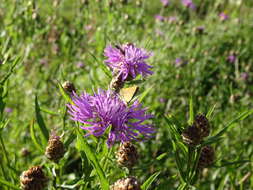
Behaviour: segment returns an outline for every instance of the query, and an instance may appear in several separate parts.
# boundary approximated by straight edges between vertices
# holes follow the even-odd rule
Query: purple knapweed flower
[[[170,23],[174,23],[179,19],[175,16],[169,16],[171,17],[167,17],[166,20]]]
[[[165,21],[166,18],[163,16],[159,15],[155,15],[155,19],[158,21],[162,22]]]
[[[236,59],[236,55],[234,54],[230,54],[227,58],[228,62],[233,63],[235,63]]]
[[[82,61],[78,61],[76,64],[77,68],[84,68],[85,66],[85,65]]]
[[[180,67],[188,64],[188,62],[180,58],[176,58],[175,61],[175,65],[176,67]]]
[[[128,106],[122,101],[118,95],[113,93],[110,91],[104,91],[100,89],[93,96],[85,93],[79,96],[74,94],[72,98],[74,104],[68,104],[69,112],[72,120],[77,121],[83,124],[82,129],[88,131],[87,135],[102,136],[106,132],[109,127],[111,127],[108,137],[107,144],[110,148],[117,141],[124,142],[134,140],[138,140],[140,136],[144,136],[146,138],[152,137],[152,133],[155,132],[151,124],[144,124],[142,123],[153,116],[146,113],[147,109],[142,107],[142,105],[136,101],[130,106]]]
[[[7,107],[3,110],[7,113],[10,113],[14,111],[12,110],[14,109]]]
[[[170,0],[160,0],[163,6],[166,7],[168,6],[170,2],[168,1]]]
[[[193,0],[181,0],[182,4],[186,7],[188,8],[195,9],[195,4],[191,1]]]
[[[240,76],[242,80],[247,81],[249,78],[249,74],[246,72],[242,72]]]
[[[223,21],[230,19],[229,18],[229,16],[224,12],[223,12],[219,14],[220,20]]]
[[[128,44],[113,47],[109,45],[105,48],[104,53],[104,55],[109,59],[105,60],[105,61],[112,70],[113,74],[117,74],[118,77],[123,81],[136,78],[137,75],[140,74],[143,76],[151,75],[153,73],[150,69],[153,67],[146,63],[146,59],[148,59],[151,55],[151,53],[149,53],[142,49],[138,48],[129,42]]]

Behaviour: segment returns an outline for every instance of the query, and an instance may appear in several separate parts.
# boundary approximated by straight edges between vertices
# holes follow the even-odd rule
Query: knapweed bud
[[[183,131],[182,136],[184,142],[190,146],[195,146],[199,144],[200,144],[200,143],[202,139],[200,134],[200,130],[196,127],[193,125],[194,126],[190,126]]]
[[[139,184],[138,180],[134,177],[126,177],[128,178],[120,179],[113,184],[110,188],[110,190],[141,190],[140,184]]]
[[[133,167],[137,162],[138,160],[138,155],[136,147],[130,142],[126,142],[121,144],[116,154],[117,159],[117,163],[122,166],[129,168]]]
[[[67,93],[72,94],[73,92],[77,92],[76,91],[74,84],[68,81],[65,81],[62,85],[62,86]]]
[[[57,163],[64,155],[65,151],[64,150],[64,146],[60,139],[60,137],[54,134],[52,134],[49,139],[48,144],[48,146],[46,148],[45,154],[48,159]]]
[[[21,188],[24,190],[42,190],[46,187],[48,179],[47,178],[44,174],[41,166],[33,166],[28,170],[23,172],[20,177]]]
[[[215,154],[214,149],[210,146],[206,146],[202,148],[201,153],[198,164],[198,168],[201,169],[209,166],[212,165],[213,161],[214,163]]]
[[[26,157],[30,155],[31,152],[26,148],[22,148],[21,151],[21,155],[22,157]]]
[[[203,137],[207,137],[210,133],[210,127],[209,122],[205,115],[201,114],[197,114],[199,115],[196,115],[194,122],[194,124],[192,124],[200,130],[200,135],[203,139]]]

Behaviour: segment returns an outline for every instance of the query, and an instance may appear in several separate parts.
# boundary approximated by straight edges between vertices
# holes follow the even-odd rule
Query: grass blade
[[[0,184],[4,185],[12,189],[13,190],[22,190],[20,188],[3,179],[0,178]]]
[[[45,123],[41,114],[40,109],[38,102],[37,96],[35,96],[35,109],[36,119],[40,129],[43,135],[45,143],[47,143],[47,142],[49,138],[49,133],[46,127]]]
[[[34,144],[38,149],[41,153],[44,153],[44,151],[41,145],[40,146],[40,142],[39,144],[35,135],[34,128],[34,120],[32,120],[30,126],[30,133],[32,140]]]
[[[148,178],[143,184],[141,187],[142,190],[148,190],[148,189],[155,179],[159,176],[160,172],[157,172],[155,173]]]

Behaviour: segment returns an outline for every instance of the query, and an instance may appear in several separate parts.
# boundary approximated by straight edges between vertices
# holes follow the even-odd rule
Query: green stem
[[[186,169],[187,173],[187,182],[191,181],[190,180],[191,172],[192,160],[194,153],[194,148],[190,147],[188,147],[188,154],[187,167],[187,171]]]
[[[0,136],[0,140],[3,150],[4,155],[8,164],[9,167],[10,162],[8,156],[4,143],[4,142],[1,135]]]

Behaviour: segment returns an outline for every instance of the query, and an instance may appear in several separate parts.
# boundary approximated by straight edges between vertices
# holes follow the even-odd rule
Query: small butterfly
[[[134,97],[138,91],[139,87],[136,85],[126,88],[124,88],[120,90],[120,94],[123,99],[126,103],[129,103]]]

